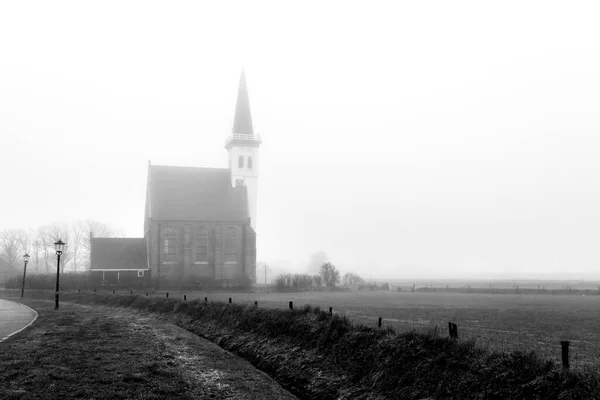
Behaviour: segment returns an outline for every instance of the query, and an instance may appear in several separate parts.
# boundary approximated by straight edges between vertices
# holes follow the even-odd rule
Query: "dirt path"
[[[265,374],[257,370],[248,362],[181,328],[140,313],[109,307],[94,307],[63,303],[59,311],[52,310],[52,303],[43,301],[27,301],[39,314],[38,320],[29,328],[3,342],[0,354],[0,399],[74,399],[79,398],[104,399],[297,399]]]
[[[228,398],[235,399],[297,399],[293,395],[281,388],[278,383],[243,359],[224,350],[215,344],[172,324],[135,313],[126,312],[118,313],[115,317],[129,320],[133,316],[135,320],[128,322],[139,329],[150,329],[157,340],[165,345],[163,352],[164,356],[174,358],[186,377],[192,382],[198,382],[205,386],[215,388]]]

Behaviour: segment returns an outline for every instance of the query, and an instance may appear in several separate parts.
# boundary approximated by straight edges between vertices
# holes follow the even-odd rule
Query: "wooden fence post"
[[[293,301],[289,301],[289,309],[292,310],[293,310]]]
[[[209,302],[208,301],[207,297],[205,297],[205,303]]]
[[[570,342],[568,341],[561,341],[562,359],[562,365],[564,370],[568,370],[569,368],[569,346]]]
[[[184,301],[188,301],[187,300],[185,293],[184,295],[183,298],[184,296]]]
[[[232,298],[230,296],[229,298],[229,304],[233,303],[232,302]]]
[[[381,328],[382,326],[382,317],[379,317],[378,320],[378,328]]]
[[[169,292],[166,292],[166,298],[170,297],[169,296]]]
[[[449,333],[449,337],[453,339],[457,339],[458,337],[457,325],[455,323],[449,322],[448,323]]]
[[[258,307],[258,304],[256,300],[254,303],[255,307]]]
[[[329,307],[329,313],[331,317],[332,315],[332,307]]]

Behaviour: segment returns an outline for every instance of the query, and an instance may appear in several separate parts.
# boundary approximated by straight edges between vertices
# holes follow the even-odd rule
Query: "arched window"
[[[252,157],[248,157],[248,161],[247,166],[248,164],[248,169],[252,169],[253,165],[252,161]]]
[[[172,227],[167,227],[164,231],[164,262],[176,262],[177,242],[177,230]]]
[[[208,232],[206,228],[201,226],[197,228],[196,235],[196,247],[195,245],[196,253],[196,262],[208,262]]]
[[[225,239],[225,262],[238,262],[238,233],[237,229],[233,227],[229,227],[226,232]]]
[[[244,166],[244,160],[243,156],[239,156],[238,161],[238,168],[243,168]]]

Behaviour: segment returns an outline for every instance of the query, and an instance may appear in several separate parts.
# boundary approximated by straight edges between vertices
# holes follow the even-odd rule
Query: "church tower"
[[[235,111],[232,133],[226,141],[225,147],[229,153],[229,166],[231,177],[231,182],[233,186],[246,186],[248,198],[248,206],[250,214],[252,228],[256,230],[257,215],[258,162],[258,149],[261,143],[260,137],[254,134],[250,109],[249,99],[244,69],[242,70],[239,83],[237,101]]]

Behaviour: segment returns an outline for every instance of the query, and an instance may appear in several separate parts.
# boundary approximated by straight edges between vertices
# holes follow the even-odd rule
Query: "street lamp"
[[[24,265],[24,272],[23,277],[21,294],[21,298],[23,298],[24,294],[25,281],[26,273],[26,268],[30,257],[27,253],[23,255]]]
[[[57,256],[57,271],[56,282],[55,303],[55,309],[56,311],[59,307],[59,277],[60,257],[63,252],[63,251],[65,244],[60,238],[58,241],[54,243]]]

